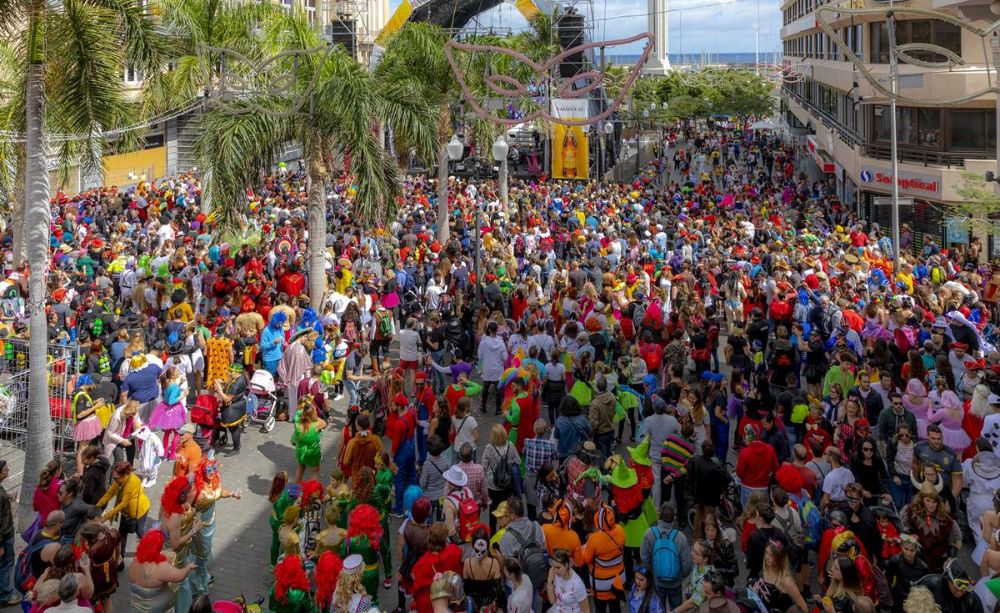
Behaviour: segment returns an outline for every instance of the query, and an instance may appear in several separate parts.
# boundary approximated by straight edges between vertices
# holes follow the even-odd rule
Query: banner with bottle
[[[578,179],[585,180],[589,178],[589,155],[588,126],[567,126],[554,123],[552,127],[552,158],[551,177],[555,179]],[[553,117],[560,119],[580,120],[589,118],[589,102],[587,98],[579,99],[551,99],[551,113]]]

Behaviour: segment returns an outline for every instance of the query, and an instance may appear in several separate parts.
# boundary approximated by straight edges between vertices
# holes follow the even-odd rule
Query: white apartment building
[[[782,0],[784,66],[790,71],[781,89],[781,119],[807,160],[801,168],[815,180],[828,181],[845,205],[855,208],[867,219],[889,228],[891,207],[874,205],[874,197],[891,195],[890,118],[888,99],[880,95],[846,57],[843,49],[851,49],[889,89],[889,42],[885,16],[823,15],[840,39],[834,40],[818,28],[816,11],[824,0]],[[962,183],[962,171],[979,173],[997,170],[996,97],[984,96],[960,105],[925,107],[898,106],[899,195],[914,198],[914,206],[901,208],[900,218],[912,227],[916,249],[929,238],[939,245],[969,241],[969,232],[960,224],[949,224],[948,203],[960,200],[956,190]],[[984,28],[998,18],[990,12],[990,0],[912,0],[894,3],[898,46],[907,43],[931,43],[949,50],[963,59],[963,64],[950,68],[929,68],[900,63],[899,94],[916,99],[939,100],[954,98],[989,87],[988,55],[991,51],[990,41],[952,23],[905,14],[905,7],[932,9],[952,14]],[[876,0],[846,0],[841,6],[889,9],[889,3]],[[947,59],[939,54],[916,51],[910,55],[925,61],[940,62]],[[1000,237],[989,237],[989,253],[1000,256]]]

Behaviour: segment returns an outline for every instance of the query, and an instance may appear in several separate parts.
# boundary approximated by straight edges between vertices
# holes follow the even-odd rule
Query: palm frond
[[[64,0],[62,13],[49,13],[47,38],[49,49],[47,60],[46,87],[52,102],[47,111],[66,132],[84,135],[87,140],[97,139],[102,131],[122,125],[126,103],[120,86],[109,85],[121,83],[121,68],[124,64],[124,52],[115,37],[109,35],[107,23],[115,17],[113,13],[77,0]],[[92,168],[100,164],[100,158],[96,159],[89,154],[96,149],[92,143],[83,149],[83,162]]]
[[[239,112],[217,109],[202,116],[202,133],[196,144],[196,155],[204,167],[212,169],[207,183],[205,196],[211,199],[214,216],[223,231],[235,230],[245,223],[246,190],[256,185],[259,171],[269,168],[276,158],[283,144],[295,138],[301,132],[294,119],[278,116],[288,103],[286,99],[274,96],[258,95],[232,102],[228,107]],[[254,109],[266,109],[274,113],[255,112]]]
[[[429,104],[427,100],[420,96],[415,86],[411,82],[395,83],[379,82],[378,96],[376,101],[378,117],[392,127],[398,145],[406,149],[414,147],[417,159],[426,164],[432,164],[436,156],[438,138],[436,131],[436,109]]]
[[[157,26],[148,7],[142,6],[138,0],[63,0],[64,7],[77,2],[98,9],[109,17],[105,26],[113,41],[120,45],[126,62],[150,74],[161,69],[167,50],[167,39],[163,30]]]

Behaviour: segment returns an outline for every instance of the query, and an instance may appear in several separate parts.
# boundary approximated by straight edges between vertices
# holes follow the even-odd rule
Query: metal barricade
[[[12,464],[12,475],[19,474],[26,443],[29,416],[28,397],[29,344],[27,339],[9,338],[0,341],[0,457]],[[48,385],[48,402],[53,431],[54,457],[72,457],[75,451],[72,433],[73,429],[71,405],[72,393],[79,370],[80,346],[50,344],[47,348],[46,376]]]

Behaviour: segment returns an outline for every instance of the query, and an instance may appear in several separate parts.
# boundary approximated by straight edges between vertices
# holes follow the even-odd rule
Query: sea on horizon
[[[712,64],[716,65],[737,64],[751,64],[755,62],[755,52],[727,53],[707,53],[681,54],[669,54],[670,65],[697,65]],[[618,65],[633,65],[640,59],[640,54],[622,54],[618,55],[608,54],[605,58],[609,64]],[[781,55],[773,52],[761,52],[759,56],[762,63],[773,63],[780,62]]]

